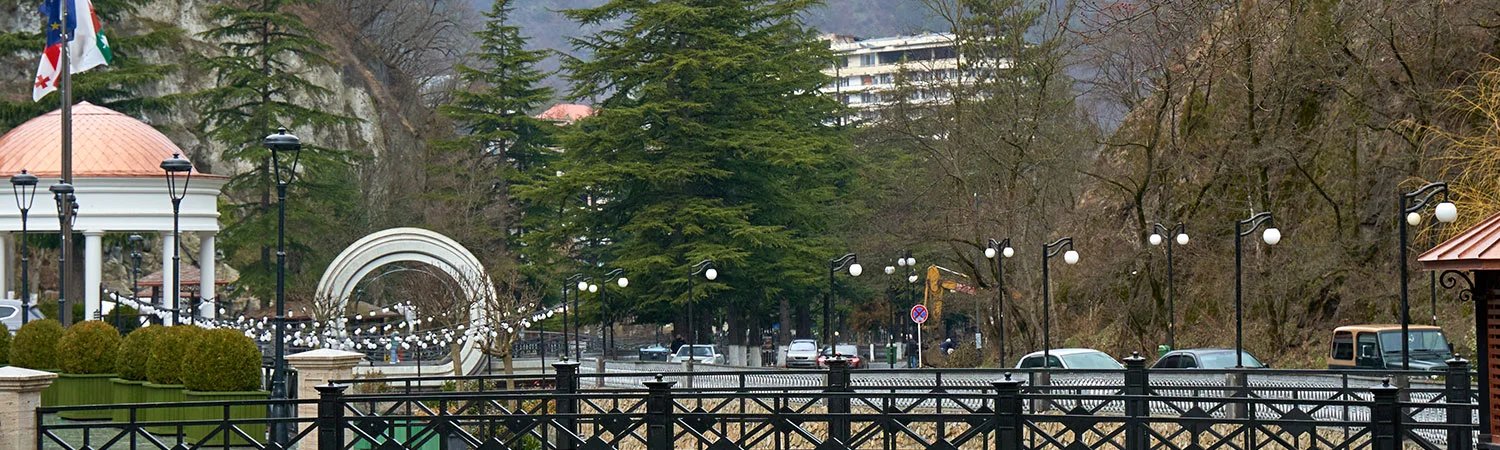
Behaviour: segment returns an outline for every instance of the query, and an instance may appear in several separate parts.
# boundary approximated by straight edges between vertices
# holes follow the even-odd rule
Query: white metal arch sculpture
[[[420,262],[436,268],[446,274],[458,283],[470,305],[469,316],[469,329],[484,327],[483,300],[495,298],[495,289],[482,265],[473,254],[457,242],[441,234],[426,229],[406,227],[389,229],[373,233],[350,245],[331,262],[319,282],[317,290],[318,297],[335,301],[339,311],[346,309],[348,300],[359,282],[366,276],[383,265],[399,262]],[[483,360],[479,346],[472,339],[464,341],[458,356],[464,374],[475,373]],[[454,365],[447,364],[440,366],[428,365],[423,373],[439,374],[452,371]]]

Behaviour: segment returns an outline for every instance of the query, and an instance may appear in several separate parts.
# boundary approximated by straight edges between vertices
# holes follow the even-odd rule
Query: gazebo
[[[1492,437],[1500,433],[1494,428],[1500,421],[1500,372],[1494,365],[1500,357],[1500,312],[1500,213],[1497,213],[1419,256],[1418,261],[1423,270],[1442,271],[1443,286],[1452,286],[1462,279],[1474,303],[1474,330],[1476,334],[1478,384],[1480,389],[1479,402],[1480,425],[1478,441],[1482,448],[1500,448]]]
[[[74,231],[83,235],[85,268],[82,289],[87,317],[97,317],[101,309],[103,237],[106,233],[159,233],[166,284],[171,285],[172,250],[176,244],[173,234],[173,213],[161,161],[183,151],[159,131],[141,121],[121,113],[82,101],[73,108],[73,182],[79,207]],[[26,227],[32,232],[56,234],[60,228],[55,205],[46,187],[59,181],[61,174],[60,111],[54,111],[28,121],[0,137],[0,176],[7,177],[25,169],[41,179]],[[206,300],[214,299],[215,236],[219,230],[217,199],[227,177],[200,173],[195,168],[180,210],[180,232],[199,234],[199,260],[205,268],[199,288]],[[0,207],[0,292],[14,298],[17,276],[16,238],[22,226],[18,207]],[[212,308],[199,314],[212,318]]]

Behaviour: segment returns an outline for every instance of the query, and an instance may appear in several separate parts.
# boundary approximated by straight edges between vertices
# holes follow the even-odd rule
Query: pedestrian
[[[946,339],[940,346],[940,353],[946,356],[952,352],[955,349],[956,345],[951,337]]]
[[[918,342],[910,336],[908,334],[905,344],[905,352],[907,357],[908,367],[913,369],[918,368],[918,360],[920,349]]]
[[[670,345],[670,349],[672,354],[676,354],[680,348],[686,344],[685,340],[680,333],[674,333],[674,338]]]

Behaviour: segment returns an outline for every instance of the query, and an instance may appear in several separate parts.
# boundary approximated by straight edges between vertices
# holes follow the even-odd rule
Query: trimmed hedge
[[[135,381],[147,381],[147,362],[157,339],[167,327],[159,326],[148,326],[150,327],[139,328],[126,335],[117,354],[116,365],[116,370],[120,379]]]
[[[168,327],[157,337],[147,362],[147,379],[152,383],[160,385],[182,385],[181,372],[183,366],[182,362],[190,347],[204,331],[203,328],[191,325],[178,325]]]
[[[11,348],[12,337],[7,326],[0,324],[0,366],[9,365],[10,346]]]
[[[118,331],[112,326],[101,321],[85,321],[68,328],[58,342],[57,347],[59,367],[64,374],[114,374],[117,355],[122,339]]]
[[[58,321],[50,319],[44,319],[31,321],[19,329],[12,342],[11,364],[18,367],[40,370],[55,370],[60,369],[57,358],[57,344],[64,333],[64,329]]]
[[[237,330],[220,328],[206,331],[192,344],[183,361],[182,383],[188,391],[227,392],[257,391],[260,387],[262,354],[254,341]]]

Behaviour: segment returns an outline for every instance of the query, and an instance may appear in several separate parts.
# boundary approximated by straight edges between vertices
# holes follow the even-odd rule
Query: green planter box
[[[51,386],[57,389],[55,402],[57,406],[100,405],[107,405],[113,402],[112,386],[111,379],[116,377],[116,374],[71,374],[61,373]],[[97,408],[99,409],[66,411],[58,413],[60,418],[72,420],[111,420],[113,416],[111,408]]]
[[[167,422],[171,424],[165,424],[145,427],[146,431],[159,435],[175,435],[179,431],[175,423],[182,419],[181,408],[172,407],[168,408],[144,408],[137,411],[137,422]],[[143,384],[144,388],[143,403],[178,403],[186,401],[186,395],[182,385],[161,385],[148,382]]]
[[[350,436],[354,441],[351,446],[351,450],[370,450],[384,447],[383,444],[390,442],[404,447],[409,441],[426,431],[428,423],[419,421],[389,421],[391,426],[375,436],[375,443],[351,431],[346,431],[346,436]],[[412,447],[412,450],[440,450],[442,441],[447,436],[439,435],[423,436],[426,441]],[[374,430],[365,430],[369,432]]]
[[[41,398],[42,406],[58,406],[58,393],[59,389],[58,384],[55,382],[41,392]],[[61,372],[57,369],[39,369],[46,372],[57,373]]]
[[[267,405],[239,405],[226,408],[219,406],[200,406],[180,408],[182,421],[200,420],[222,421],[226,419],[259,419],[258,422],[242,422],[235,425],[258,444],[265,441],[267,427],[264,420],[268,417]],[[225,445],[226,438],[229,446],[244,446],[253,445],[242,436],[227,428],[220,430],[218,425],[193,425],[184,427],[184,432],[189,443],[195,444],[203,440],[203,446]],[[266,391],[228,392],[208,392],[189,390],[185,392],[187,402],[264,400],[270,394]],[[213,437],[204,441],[209,436]]]
[[[137,381],[118,378],[111,378],[113,404],[129,404],[146,403],[147,390],[145,381]],[[117,408],[112,410],[111,421],[122,423],[131,421],[130,408]],[[138,415],[144,410],[136,410]]]

